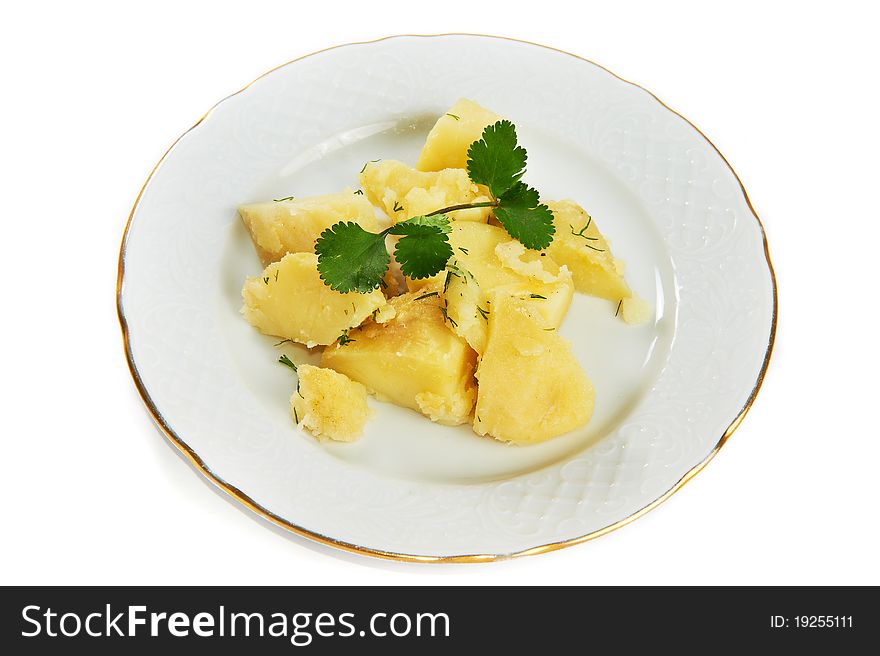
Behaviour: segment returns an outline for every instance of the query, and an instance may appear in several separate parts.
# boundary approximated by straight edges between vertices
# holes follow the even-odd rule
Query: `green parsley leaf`
[[[343,293],[354,291],[367,293],[377,288],[382,277],[388,269],[390,258],[385,246],[384,233],[375,234],[367,232],[358,224],[351,222],[339,222],[322,232],[315,245],[315,251],[318,256],[318,269],[321,279],[334,290]]]
[[[411,235],[426,234],[434,232],[450,233],[451,229],[448,216],[444,214],[438,214],[430,216],[417,216],[397,223],[389,229],[389,234],[400,235]],[[431,230],[424,230],[428,228]]]
[[[430,277],[442,270],[452,255],[452,248],[448,241],[448,235],[434,227],[426,226],[418,226],[419,234],[410,233],[400,239],[394,253],[395,257],[400,264],[403,274],[413,279],[418,279]]]
[[[549,246],[552,241],[555,231],[552,213],[547,206],[540,203],[538,191],[519,181],[499,198],[500,204],[494,211],[495,217],[504,227],[511,236],[518,240],[529,249],[541,250]]]
[[[336,340],[340,347],[344,346],[350,343],[357,341],[356,339],[350,338],[348,334],[350,329],[345,329],[340,336]]]
[[[484,128],[481,139],[471,144],[468,150],[467,168],[469,176],[474,183],[487,185],[494,197],[499,198],[519,181],[524,173],[527,157],[526,150],[517,145],[517,137],[514,124],[507,120],[502,120]]]

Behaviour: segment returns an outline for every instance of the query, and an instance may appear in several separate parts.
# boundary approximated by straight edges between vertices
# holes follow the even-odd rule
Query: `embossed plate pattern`
[[[733,170],[698,130],[647,92],[588,61],[549,48],[496,37],[445,35],[428,37],[397,37],[325,50],[279,67],[217,105],[174,144],[152,173],[133,208],[121,250],[117,300],[129,364],[140,394],[162,430],[209,479],[253,510],[285,528],[341,548],[383,557],[429,561],[478,561],[547,551],[601,535],[634,519],[670,495],[705,465],[736,427],[756,395],[770,356],[775,329],[776,289],[763,231]],[[408,411],[374,403],[378,413],[357,445],[324,445],[294,430],[285,409],[294,382],[273,363],[278,354],[271,339],[256,334],[237,314],[242,277],[260,270],[235,212],[236,204],[271,197],[325,193],[355,184],[360,162],[378,157],[413,158],[430,122],[460,96],[471,97],[515,121],[531,157],[527,179],[548,198],[571,196],[586,206],[612,240],[634,287],[655,306],[655,321],[635,329],[616,321],[606,302],[579,297],[562,328],[597,387],[597,414],[589,428],[536,447],[515,448],[476,438],[466,429],[438,427]],[[315,358],[294,348],[293,357]]]

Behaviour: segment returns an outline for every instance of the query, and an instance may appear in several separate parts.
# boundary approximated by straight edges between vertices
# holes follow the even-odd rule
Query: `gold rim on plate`
[[[656,95],[637,84],[621,77],[596,62],[562,50],[523,40],[491,35],[462,33],[393,35],[373,40],[343,44],[320,50],[289,61],[266,72],[238,91],[220,100],[191,127],[174,141],[153,168],[140,190],[127,220],[120,248],[116,294],[117,312],[121,328],[127,363],[138,392],[151,416],[171,443],[212,483],[261,517],[284,529],[326,545],[346,551],[394,561],[440,563],[471,563],[488,562],[546,553],[592,540],[626,525],[642,516],[662,503],[680,489],[707,465],[738,427],[751,407],[762,385],[775,343],[778,307],[777,286],[765,231],[740,178],[725,157],[704,133],[686,118],[659,99]],[[590,533],[571,539],[549,543],[506,554],[472,554],[449,556],[416,555],[385,551],[341,541],[296,525],[264,508],[242,491],[228,483],[211,471],[198,454],[185,443],[170,426],[153,402],[147,391],[134,362],[122,300],[125,269],[125,256],[130,226],[141,199],[154,174],[183,137],[201,124],[222,103],[246,90],[260,79],[285,66],[327,51],[354,45],[365,45],[401,37],[433,38],[448,36],[471,36],[492,38],[535,46],[562,53],[598,67],[620,80],[644,91],[665,108],[685,121],[713,148],[737,180],[748,207],[760,228],[765,256],[771,280],[773,296],[773,308],[770,334],[765,354],[757,380],[745,404],[706,457],[687,472],[665,493],[639,510],[623,519]]]

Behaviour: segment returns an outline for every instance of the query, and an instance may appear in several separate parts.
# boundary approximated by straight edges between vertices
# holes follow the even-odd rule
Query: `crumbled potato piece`
[[[392,160],[368,163],[360,175],[360,182],[370,202],[384,211],[395,223],[415,216],[428,214],[434,211],[459,204],[485,202],[490,200],[487,190],[471,182],[465,170],[449,168],[435,172],[423,172],[410,168],[401,162]],[[473,208],[451,212],[448,216],[455,220],[486,222],[490,213],[490,208]]]
[[[416,167],[419,171],[439,171],[446,168],[467,168],[467,153],[470,146],[474,141],[479,140],[485,127],[501,120],[500,116],[470,100],[461,98],[447,112],[440,116],[428,135]]]
[[[559,264],[567,266],[572,272],[575,288],[580,292],[617,302],[621,299],[630,297],[632,293],[623,276],[623,263],[615,260],[608,243],[599,231],[596,223],[584,209],[570,199],[546,203],[554,214],[554,225],[556,230],[553,241],[545,251]]]
[[[621,300],[620,315],[625,322],[632,325],[640,325],[649,322],[653,315],[653,310],[650,304],[643,299],[635,295]]]
[[[537,443],[585,425],[592,415],[595,398],[593,387],[580,365],[571,352],[569,344],[554,330],[547,330],[534,310],[534,305],[499,290],[493,294],[487,345],[477,370],[478,392],[475,413],[474,430],[481,435],[490,435],[500,440],[521,444]]]
[[[340,294],[324,284],[317,270],[317,256],[313,253],[291,253],[266,268],[260,276],[247,278],[242,291],[244,302],[242,313],[246,319],[263,333],[280,337],[311,346],[331,344],[346,330],[358,326],[368,317],[386,305],[386,299],[379,290],[364,294],[356,293]]]
[[[298,199],[243,205],[237,209],[250,234],[259,256],[264,266],[281,259],[286,253],[305,252],[314,252],[315,241],[325,229],[340,221],[356,222],[369,232],[378,232],[378,225],[374,209],[363,195],[354,194],[350,189],[340,193]]]
[[[341,372],[362,383],[380,398],[419,411],[438,423],[454,425],[468,421],[475,398],[473,373],[477,356],[463,340],[446,327],[439,305],[439,289],[408,293],[391,299],[390,304],[395,309],[395,316],[384,324],[369,323],[349,333],[350,341],[344,345],[336,344],[325,348],[321,365]]]
[[[301,364],[297,368],[298,381],[297,388],[290,400],[291,413],[298,426],[302,426],[316,437],[345,442],[356,441],[362,434],[371,409],[367,406],[366,389],[362,384],[351,380],[346,376],[330,369]]]

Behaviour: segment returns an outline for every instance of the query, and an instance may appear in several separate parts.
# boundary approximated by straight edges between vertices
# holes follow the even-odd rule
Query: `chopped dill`
[[[286,354],[281,356],[278,360],[278,362],[285,365],[297,372],[297,366]]]
[[[588,220],[584,227],[577,232],[574,231],[574,227],[570,225],[571,233],[576,236],[580,236],[589,239],[589,237],[587,237],[583,234],[589,227],[591,225],[592,217],[588,215]]]
[[[439,292],[435,291],[428,293],[422,295],[415,298],[416,301],[435,296],[439,296]]]
[[[447,292],[452,276],[459,277],[463,277],[463,271],[457,266],[453,264],[447,264],[446,268],[447,272],[444,282],[443,290],[444,294]]]
[[[440,311],[444,318],[444,321],[448,321],[453,327],[457,327],[457,323],[455,320],[448,316],[447,308],[443,306],[439,306]]]
[[[451,276],[454,275],[451,271],[447,271],[447,273],[444,282],[443,290],[444,294],[447,292],[449,284],[451,280]]]
[[[290,196],[286,197],[277,199],[273,199],[274,202],[279,202],[290,201],[294,200],[295,196]]]
[[[614,316],[616,317],[618,316],[622,306],[623,299],[621,299],[618,304],[617,307],[616,311]]]
[[[460,121],[460,116],[450,113],[446,113],[446,116],[448,116],[452,118],[457,121]]]
[[[573,236],[580,237],[587,241],[597,241],[599,237],[591,237],[584,234],[584,233],[589,227],[591,225],[592,217],[589,217],[587,222],[579,231],[575,232],[574,227],[570,226],[571,233]],[[588,243],[587,242],[586,246],[598,252],[604,252],[604,249],[597,248]]]
[[[340,347],[356,341],[356,340],[348,336],[349,329],[345,329],[342,333],[336,340]]]

